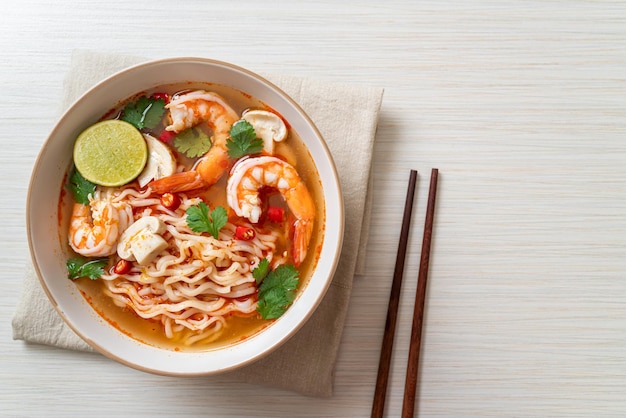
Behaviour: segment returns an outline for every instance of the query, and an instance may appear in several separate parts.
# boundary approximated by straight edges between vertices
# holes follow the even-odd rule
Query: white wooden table
[[[0,155],[1,224],[0,361],[0,415],[13,416],[361,416],[369,416],[409,168],[420,172],[386,411],[388,416],[400,415],[408,342],[430,168],[438,167],[440,179],[418,396],[420,416],[624,416],[626,412],[626,2],[614,1],[341,1],[212,2],[24,0],[5,4],[0,18],[2,151]],[[23,267],[29,259],[23,215],[30,172],[39,149],[59,112],[62,84],[74,48],[106,51],[156,58],[172,56],[201,56],[229,61],[258,72],[277,72],[386,88],[374,156],[374,202],[367,275],[357,278],[336,369],[335,397],[322,401],[289,392],[235,383],[225,377],[184,379],[159,377],[132,370],[96,355],[13,342],[9,323],[21,290]]]

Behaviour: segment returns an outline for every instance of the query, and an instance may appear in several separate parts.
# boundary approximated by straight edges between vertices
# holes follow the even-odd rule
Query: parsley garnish
[[[242,119],[233,124],[229,132],[230,137],[227,141],[228,154],[232,158],[239,158],[245,155],[258,153],[262,151],[263,147],[263,140],[257,136],[252,125],[247,121]]]
[[[227,213],[223,206],[216,207],[212,212],[204,202],[200,202],[198,205],[189,207],[186,211],[187,216],[186,220],[187,224],[191,230],[198,233],[207,232],[217,239],[219,231],[227,222]]]
[[[188,157],[193,158],[203,156],[212,146],[211,140],[205,133],[198,129],[194,128],[190,128],[177,134],[173,144],[177,150],[183,153]]]
[[[143,96],[134,103],[128,103],[125,107],[122,113],[121,119],[132,124],[138,129],[146,128],[151,129],[155,127],[160,123],[165,110],[165,101],[161,99],[150,98]]]
[[[267,272],[269,265],[267,259],[263,259],[255,269],[253,275],[258,283],[260,282],[258,297],[257,310],[263,319],[273,319],[278,318],[286,312],[287,308],[291,305],[295,298],[295,292],[299,281],[298,272],[293,265],[282,265],[271,271]]]
[[[92,183],[86,179],[74,168],[69,181],[69,186],[74,196],[76,202],[85,205],[89,205],[89,196],[94,194],[96,188],[96,184]]]
[[[86,277],[92,280],[99,279],[103,273],[104,275],[104,268],[107,264],[107,259],[100,259],[90,260],[82,258],[73,258],[68,260],[66,264],[68,271],[68,277],[71,279],[77,279],[82,277]]]

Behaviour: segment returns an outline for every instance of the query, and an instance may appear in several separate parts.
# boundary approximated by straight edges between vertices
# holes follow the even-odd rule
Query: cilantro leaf
[[[79,171],[74,168],[69,181],[69,186],[74,196],[76,202],[85,205],[89,205],[89,195],[93,195],[96,189],[96,184],[93,183],[84,178],[79,172]]]
[[[207,232],[217,239],[219,231],[227,222],[227,213],[223,206],[216,207],[212,212],[204,202],[201,202],[197,205],[189,207],[186,211],[187,216],[186,220],[187,224],[191,230],[198,233]]]
[[[104,269],[108,263],[107,259],[99,259],[91,260],[83,258],[73,258],[68,260],[66,264],[68,271],[68,277],[74,280],[82,277],[86,277],[92,280],[99,279],[103,273],[104,275]]]
[[[263,319],[274,319],[280,317],[287,309],[295,299],[295,291],[299,281],[298,272],[293,265],[281,265],[267,275],[263,280],[259,288],[257,310]]]
[[[285,304],[287,303],[280,289],[275,288],[266,292],[264,298],[259,298],[257,305],[257,310],[263,319],[278,319],[286,310]]]
[[[227,141],[228,154],[232,158],[239,158],[245,155],[258,153],[263,150],[263,140],[257,136],[252,125],[247,121],[242,119],[233,124],[229,132],[230,137]]]
[[[255,279],[257,284],[261,283],[265,278],[269,272],[269,262],[267,258],[263,258],[252,272],[252,274]]]
[[[156,99],[152,98],[148,99],[146,98],[145,100],[150,102],[146,107],[146,109],[143,113],[144,118],[143,120],[145,128],[151,129],[155,128],[161,121],[164,113],[165,113],[165,100],[161,99]]]
[[[162,99],[150,98],[143,96],[134,103],[128,103],[125,107],[122,113],[121,119],[134,125],[138,129],[146,128],[151,129],[155,127],[160,123],[165,110],[165,101]]]
[[[212,146],[211,140],[205,133],[198,129],[194,128],[190,128],[176,135],[174,142],[174,145],[178,151],[184,153],[187,157],[194,158],[203,156]]]

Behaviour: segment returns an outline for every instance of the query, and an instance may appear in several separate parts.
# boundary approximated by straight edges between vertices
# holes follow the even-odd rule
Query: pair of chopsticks
[[[414,311],[410,342],[402,412],[402,418],[409,418],[414,416],[418,371],[425,298],[430,257],[430,253],[438,175],[438,169],[432,169],[423,237]],[[392,351],[406,254],[417,176],[417,171],[411,169],[404,211],[401,231],[391,290],[379,364],[371,417],[378,418],[383,416]]]

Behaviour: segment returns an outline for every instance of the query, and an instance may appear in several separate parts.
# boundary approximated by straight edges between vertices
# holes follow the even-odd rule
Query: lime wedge
[[[146,165],[148,154],[147,145],[140,131],[128,122],[117,120],[105,120],[92,125],[79,134],[74,145],[73,157],[76,168],[82,176],[93,183],[104,186],[119,186],[130,182],[140,174]]]

